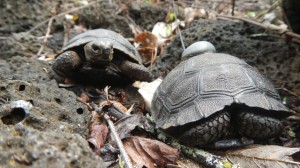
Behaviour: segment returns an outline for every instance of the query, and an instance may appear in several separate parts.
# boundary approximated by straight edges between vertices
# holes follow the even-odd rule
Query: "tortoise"
[[[277,136],[282,132],[283,126],[281,119],[290,115],[292,113],[280,101],[280,97],[271,81],[266,78],[255,69],[242,60],[232,55],[220,53],[215,53],[215,47],[210,43],[205,41],[201,41],[193,44],[186,49],[182,55],[182,62],[171,71],[169,73],[158,87],[154,94],[151,105],[151,114],[158,128],[162,129],[177,139],[180,143],[191,146],[208,146],[217,142],[221,142],[220,139],[230,136],[243,139],[252,140],[247,142],[261,142]]]
[[[57,55],[52,67],[53,71],[59,76],[65,78],[69,78],[75,80],[85,80],[85,82],[92,82],[105,83],[116,82],[125,76],[132,80],[150,81],[152,78],[150,71],[142,65],[141,57],[133,45],[122,36],[113,31],[104,29],[96,29],[94,30],[90,30],[76,36],[70,40],[68,42],[63,48],[61,53]]]

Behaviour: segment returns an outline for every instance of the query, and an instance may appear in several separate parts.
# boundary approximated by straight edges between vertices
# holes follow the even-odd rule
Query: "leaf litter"
[[[130,115],[130,117],[123,118],[117,122],[115,124],[118,131],[126,149],[132,152],[128,152],[134,163],[139,166],[144,165],[148,165],[150,167],[155,165],[158,166],[165,165],[171,161],[174,163],[174,158],[178,158],[179,152],[176,153],[174,148],[170,148],[172,149],[170,154],[162,153],[161,149],[168,151],[164,145],[160,146],[161,145],[159,141],[154,140],[142,137],[148,135],[137,136],[133,133],[136,128],[141,128],[146,129],[147,125],[144,119],[138,117],[138,115]],[[286,160],[299,153],[299,148],[291,148],[275,146],[262,146],[249,149],[245,148],[233,151],[226,151],[225,155],[230,159],[237,163],[249,168],[249,165],[257,167],[268,165],[283,167],[298,166],[297,162],[290,160]],[[178,19],[172,23],[168,23],[160,22],[155,25],[151,33],[149,32],[145,32],[140,34],[135,37],[134,41],[138,43],[138,49],[145,65],[153,64],[158,54],[158,46],[166,44],[167,42],[171,40],[175,30],[181,23]],[[89,138],[97,139],[97,151],[104,146],[107,138],[108,128],[104,126],[105,124],[97,114],[93,114],[92,122],[90,128]],[[185,23],[187,26],[195,17],[206,18],[215,15],[204,9],[200,8],[194,9],[186,8]],[[117,111],[128,111],[121,108],[126,108],[119,102],[113,102],[108,99],[108,89],[103,92],[106,92],[106,101],[103,101],[99,107],[103,107],[113,103],[113,107],[117,107]],[[151,106],[151,93],[145,93],[142,88],[142,91],[138,90],[142,94],[150,94],[146,100],[146,109],[149,110]],[[82,101],[87,103],[90,102],[88,95],[83,92],[80,97]],[[170,155],[172,159],[160,160],[156,158],[164,158],[165,155],[169,156]],[[138,160],[133,160],[136,158],[142,157],[144,159]],[[135,106],[131,106],[133,110]],[[153,128],[150,125],[149,128]]]

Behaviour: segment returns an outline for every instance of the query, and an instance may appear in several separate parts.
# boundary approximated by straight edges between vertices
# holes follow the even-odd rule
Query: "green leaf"
[[[252,11],[249,11],[245,14],[250,17],[255,17],[256,15],[256,13]]]
[[[176,20],[175,19],[175,13],[173,12],[172,11],[169,15],[169,17],[170,21]]]

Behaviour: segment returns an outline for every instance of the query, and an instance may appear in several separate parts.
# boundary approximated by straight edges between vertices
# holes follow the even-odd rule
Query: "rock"
[[[194,42],[203,40],[208,41],[215,45],[217,52],[222,53],[227,53],[238,57],[245,60],[246,62],[255,67],[273,81],[279,86],[285,87],[297,93],[300,93],[299,73],[300,61],[300,46],[294,43],[288,44],[283,40],[270,35],[266,37],[266,33],[270,34],[270,32],[266,32],[266,30],[244,23],[218,20],[198,20],[193,22],[190,28],[182,31],[183,39],[186,47]],[[168,47],[166,50],[165,54],[158,58],[157,62],[153,68],[153,73],[157,76],[159,76],[161,72],[167,69],[170,70],[174,68],[180,61],[181,54],[183,51],[179,37],[176,37]]]
[[[0,75],[0,79],[2,79],[0,86],[0,96],[10,101],[23,100],[29,101],[34,105],[30,116],[24,122],[31,126],[43,131],[48,130],[59,129],[60,125],[64,125],[65,129],[71,132],[75,132],[81,134],[82,136],[86,136],[87,130],[87,126],[90,120],[91,116],[85,105],[75,100],[78,97],[72,92],[58,87],[57,83],[53,80],[51,80],[46,72],[43,68],[50,69],[48,64],[27,58],[23,57],[13,57],[7,61],[3,60],[0,60],[0,67],[4,72]]]
[[[1,152],[0,157],[0,164],[6,167],[20,167],[29,166],[35,168],[48,166],[61,168],[59,167],[104,167],[101,158],[94,154],[89,147],[86,140],[78,134],[73,134],[60,131],[57,130],[53,131],[39,131],[19,123],[14,126],[11,126],[0,124],[1,135],[0,142],[0,148]]]
[[[88,132],[88,125],[91,119],[91,115],[86,106],[76,100],[77,96],[72,92],[59,87],[55,81],[50,79],[46,71],[51,66],[46,63],[24,57],[16,56],[5,60],[0,59],[0,67],[1,71],[0,78],[0,96],[1,100],[0,109],[7,106],[11,102],[23,100],[33,105],[26,115],[21,115],[17,112],[12,111],[10,117],[8,113],[3,116],[0,115],[0,148],[1,152],[0,157],[0,164],[8,167],[29,165],[32,167],[44,167],[48,165],[55,167],[102,167],[103,163],[100,157],[93,153],[85,139]]]

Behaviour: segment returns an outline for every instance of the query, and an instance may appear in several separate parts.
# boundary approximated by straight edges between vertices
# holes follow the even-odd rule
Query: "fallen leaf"
[[[149,83],[150,82],[140,82],[138,81],[134,83],[133,84],[134,87],[139,88],[138,92],[141,94],[145,102],[147,112],[148,110],[149,112],[151,108],[151,104],[153,97],[155,91],[162,81],[162,79],[161,78],[157,78],[157,79]]]
[[[84,92],[82,92],[80,96],[81,101],[87,103],[91,100],[90,99],[88,95]]]
[[[38,58],[38,59],[42,61],[47,61],[54,60],[56,55],[58,54],[51,53],[47,53],[42,55]]]
[[[157,55],[158,41],[157,37],[153,34],[150,32],[145,32],[138,34],[134,39],[134,41],[138,47],[137,49],[140,55],[141,55],[142,61],[143,64],[146,65],[152,64],[155,60]]]
[[[230,160],[235,163],[240,163],[238,164],[242,167],[270,167],[274,168],[291,167],[300,167],[300,163],[295,161],[292,156],[295,155],[299,155],[300,153],[300,148],[291,148],[273,145],[253,145],[245,148],[237,149],[233,149],[225,152],[226,157]]]
[[[104,92],[106,96],[106,100],[108,101],[109,100],[108,95],[109,97],[109,92],[108,91],[110,88],[110,86],[106,86],[104,89]]]
[[[112,100],[108,100],[110,101],[103,101],[99,103],[99,107],[102,108],[107,105],[111,105],[112,104],[121,112],[126,113],[127,112],[127,108],[123,106],[120,102]]]
[[[122,103],[123,102],[126,100],[126,96],[124,95],[126,95],[124,91],[119,91],[117,94],[119,99],[117,101]]]
[[[133,114],[134,115],[129,115],[117,121],[115,124],[116,131],[118,132],[120,139],[129,138],[131,135],[132,137],[132,131],[138,127],[143,129],[147,131],[148,132],[154,132],[155,127],[154,124],[149,121],[146,117],[141,115]]]
[[[179,156],[179,150],[175,148],[173,148],[159,141],[141,137],[133,136],[123,141],[124,147],[132,162],[136,167],[144,167],[144,166],[148,168],[160,167],[164,167],[168,164],[175,164]]]
[[[205,9],[197,8],[188,7],[184,9],[185,18],[185,22],[184,20],[186,26],[190,25],[191,22],[196,19],[203,18],[201,19],[206,19],[208,18],[208,14]]]
[[[100,150],[104,145],[106,141],[108,133],[108,128],[105,121],[101,119],[101,117],[94,111],[93,110],[92,115],[91,123],[89,127],[89,132],[87,140],[92,150],[98,155],[100,155]]]
[[[154,34],[158,39],[157,44],[159,45],[157,46],[162,46],[167,42],[171,40],[173,33],[179,25],[183,26],[184,28],[184,22],[180,21],[178,19],[171,23],[159,22],[158,22],[155,24],[152,30],[152,34]]]

